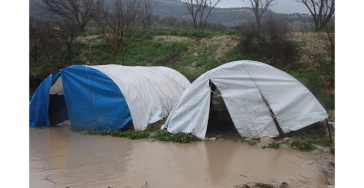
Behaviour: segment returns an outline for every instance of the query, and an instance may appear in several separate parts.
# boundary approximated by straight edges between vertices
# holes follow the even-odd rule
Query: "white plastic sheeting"
[[[100,71],[113,80],[120,89],[125,98],[129,108],[133,122],[134,128],[138,130],[145,130],[148,124],[161,120],[169,115],[178,99],[182,94],[191,84],[182,74],[172,69],[165,67],[135,67],[115,65],[102,65],[98,66],[89,66]]]
[[[61,77],[60,76],[52,86],[51,86],[49,94],[64,95],[64,93],[62,81]]]
[[[237,130],[242,137],[256,138],[269,137],[275,137],[279,135],[278,131],[268,107],[270,107],[284,133],[297,130],[316,122],[321,121],[327,118],[327,113],[310,91],[302,84],[294,78],[286,73],[266,64],[253,61],[237,61],[228,63],[209,71],[198,78],[193,83],[182,95],[176,104],[174,109],[167,119],[166,123],[162,128],[167,127],[168,132],[175,133],[182,132],[191,133],[201,139],[205,139],[208,121],[210,106],[210,92],[209,81],[213,82],[220,92],[229,112],[235,126]]]

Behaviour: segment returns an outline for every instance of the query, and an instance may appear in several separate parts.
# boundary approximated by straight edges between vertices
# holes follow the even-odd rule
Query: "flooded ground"
[[[30,186],[39,188],[46,187],[85,187],[142,188],[147,182],[150,188],[183,188],[187,187],[200,188],[230,188],[236,185],[257,182],[270,183],[279,185],[283,181],[287,182],[291,187],[309,188],[326,188],[325,178],[312,163],[314,159],[313,152],[302,152],[291,149],[263,149],[259,146],[250,146],[245,143],[229,141],[204,141],[188,144],[172,143],[156,141],[152,142],[145,139],[134,141],[122,138],[107,136],[94,136],[71,132],[68,128],[52,127],[53,128],[30,129]]]

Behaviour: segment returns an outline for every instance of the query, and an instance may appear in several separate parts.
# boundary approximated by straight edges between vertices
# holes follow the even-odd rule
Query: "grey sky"
[[[271,10],[278,13],[304,13],[309,14],[307,7],[306,7],[301,3],[299,3],[294,0],[277,0],[277,5],[270,7]],[[245,2],[244,2],[241,0],[223,0],[216,6],[219,7],[223,8],[234,7],[251,7],[251,4],[249,0],[245,0]],[[216,3],[216,0],[212,0],[215,1]]]

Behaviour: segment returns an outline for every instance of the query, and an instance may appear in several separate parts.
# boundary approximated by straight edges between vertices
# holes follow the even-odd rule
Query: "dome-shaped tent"
[[[327,113],[310,91],[302,84],[290,75],[271,66],[263,63],[251,61],[237,61],[222,65],[202,75],[192,83],[192,85],[182,94],[162,128],[167,128],[167,131],[174,133],[182,132],[191,133],[201,139],[205,138],[208,123],[210,108],[210,104],[217,105],[222,101],[226,104],[219,107],[227,109],[235,127],[241,136],[250,138],[275,137],[279,135],[279,128],[285,133],[297,130],[309,125],[327,119]]]
[[[164,67],[133,67],[117,65],[101,65],[99,66],[71,66],[60,70],[59,72],[52,74],[45,79],[37,89],[30,102],[30,127],[41,126],[48,126],[51,124],[57,124],[69,119],[72,125],[84,128],[98,127],[103,130],[112,129],[120,129],[132,122],[135,129],[140,130],[146,129],[147,125],[168,116],[174,105],[185,89],[191,84],[183,75],[172,69]]]

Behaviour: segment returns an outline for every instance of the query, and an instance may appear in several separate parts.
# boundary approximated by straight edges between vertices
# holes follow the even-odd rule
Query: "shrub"
[[[255,25],[251,24],[245,25],[242,30],[240,47],[241,47],[242,54],[246,55],[248,54],[267,59],[272,63],[280,63],[277,65],[282,65],[286,66],[287,64],[297,62],[300,55],[299,44],[291,40],[287,37],[288,29],[287,23],[281,22],[276,22],[272,17],[262,24],[262,29],[259,31]]]

